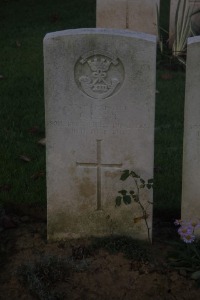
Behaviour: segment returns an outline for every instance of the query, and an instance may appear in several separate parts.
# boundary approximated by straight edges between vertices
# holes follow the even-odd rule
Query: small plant
[[[167,56],[164,52],[169,52],[164,50],[163,39],[161,32],[168,33],[165,29],[160,26],[160,16],[158,6],[157,7],[157,26],[158,42],[161,54],[169,57],[171,61],[176,60],[184,66],[186,65],[187,45],[187,38],[193,36],[198,35],[198,31],[199,29],[195,27],[192,21],[192,17],[200,12],[200,10],[194,10],[194,6],[190,5],[188,0],[178,0],[175,16],[174,25],[175,30],[174,35],[170,37],[168,41],[170,49],[172,47],[170,56],[168,53]],[[195,5],[195,0],[194,3]]]
[[[139,219],[144,219],[147,228],[148,236],[149,241],[151,242],[150,235],[150,229],[148,225],[147,219],[149,215],[148,215],[146,210],[141,202],[140,197],[140,190],[145,188],[149,189],[153,188],[153,179],[148,179],[148,181],[147,182],[133,171],[125,170],[124,170],[121,175],[120,180],[124,181],[128,178],[132,176],[134,183],[133,189],[128,192],[127,190],[121,190],[117,192],[121,195],[117,196],[115,200],[116,206],[117,207],[121,205],[123,201],[125,205],[131,204],[132,200],[137,203],[140,207],[142,212],[142,217],[139,217]],[[137,222],[138,217],[133,221]],[[153,203],[148,202],[151,204]]]
[[[69,277],[71,269],[70,264],[66,260],[59,258],[55,256],[43,256],[39,261],[27,263],[20,266],[17,271],[17,274],[20,280],[29,288],[30,292],[36,296],[41,300],[58,300],[65,299],[65,295],[61,294],[58,290],[51,287],[55,287],[55,284],[61,281],[66,281]]]
[[[148,246],[146,242],[138,240],[132,239],[131,237],[119,236],[113,236],[109,237],[106,237],[94,238],[93,241],[91,248],[94,252],[94,250],[98,250],[102,248],[107,250],[109,253],[113,254],[121,252],[125,255],[126,258],[137,261],[142,262],[150,262],[153,258],[151,250]]]
[[[184,56],[186,56],[187,38],[192,35],[194,35],[193,31],[192,33],[191,20],[192,8],[188,5],[187,0],[179,0],[176,11],[175,20],[175,30],[174,41],[172,47],[172,55],[178,59],[181,63],[185,64],[185,61]]]
[[[180,220],[175,220],[174,224],[178,226],[180,226],[178,230],[178,232],[181,238],[185,243],[190,244],[194,242],[196,238],[195,234],[195,230],[198,228],[200,228],[200,221],[197,220],[188,222]]]
[[[175,220],[174,224],[179,227],[177,231],[180,236],[181,240],[185,243],[176,249],[178,249],[178,251],[174,254],[178,254],[178,258],[174,260],[174,258],[171,264],[178,269],[182,269],[191,273],[191,278],[195,279],[196,280],[200,283],[200,242],[195,233],[196,229],[200,228],[200,220],[196,220],[187,222],[182,220]]]

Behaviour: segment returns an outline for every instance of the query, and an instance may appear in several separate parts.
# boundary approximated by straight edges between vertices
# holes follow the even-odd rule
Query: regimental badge
[[[103,51],[92,51],[80,57],[75,66],[75,80],[78,86],[81,90],[83,92],[90,97],[96,99],[105,99],[111,96],[119,90],[124,80],[124,68],[120,59],[115,57],[111,54]]]

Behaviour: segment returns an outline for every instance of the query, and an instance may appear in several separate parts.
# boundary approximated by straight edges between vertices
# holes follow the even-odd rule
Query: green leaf
[[[195,280],[196,280],[200,279],[200,270],[197,271],[193,273],[192,272],[191,278]]]
[[[153,179],[149,179],[148,182],[149,183],[153,183]]]
[[[145,184],[142,184],[138,187],[143,188],[145,187]]]
[[[131,203],[131,199],[130,195],[125,195],[127,196],[123,196],[123,200],[126,205]]]
[[[126,190],[122,190],[117,192],[124,196],[128,193],[127,192]]]
[[[117,196],[115,200],[116,206],[120,206],[121,204],[122,197],[121,196]]]
[[[141,177],[140,180],[140,182],[143,184],[145,184],[145,179],[144,181]]]
[[[130,176],[132,176],[134,178],[140,178],[139,174],[138,176],[134,171],[131,171]]]
[[[136,194],[135,193],[135,191],[131,190],[129,193],[132,195]]]
[[[151,190],[152,184],[146,184],[146,186],[149,190],[150,188]]]
[[[130,175],[130,174],[129,170],[125,170],[122,172],[122,176],[121,174],[120,180],[125,181]]]

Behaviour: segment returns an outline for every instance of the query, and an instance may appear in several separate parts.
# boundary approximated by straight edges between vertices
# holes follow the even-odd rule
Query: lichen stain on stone
[[[85,177],[79,185],[79,191],[80,195],[86,198],[93,196],[96,194],[96,187],[92,181],[91,183],[91,180],[87,177]]]
[[[106,171],[105,174],[106,177],[113,178],[119,177],[119,173],[116,172]]]
[[[69,170],[70,175],[73,176],[75,174],[76,170],[77,169],[73,166],[70,166],[68,170]]]
[[[65,213],[66,212],[61,212],[63,213],[58,213],[54,215],[51,215],[51,217],[48,222],[48,234],[49,236],[53,236],[63,232],[67,228],[71,226],[71,221],[70,223],[69,219]]]
[[[133,157],[129,155],[125,156],[124,160],[130,162],[128,163],[133,164]]]

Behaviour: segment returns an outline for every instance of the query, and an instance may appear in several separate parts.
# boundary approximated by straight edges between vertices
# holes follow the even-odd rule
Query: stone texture
[[[160,0],[97,0],[96,13],[96,27],[106,28],[129,29],[135,31],[142,32],[150,34],[154,34],[157,35],[156,14],[156,3],[159,8]]]
[[[120,173],[126,169],[133,170],[146,179],[153,178],[154,142],[155,81],[156,37],[144,34],[137,34],[130,31],[103,29],[76,29],[47,34],[44,40],[45,101],[47,146],[47,189],[48,211],[48,238],[54,240],[115,234],[125,235],[141,239],[147,239],[147,229],[138,203],[123,204],[119,207],[115,207],[115,199],[120,189],[132,189],[134,184],[131,179],[124,182],[120,181]],[[141,193],[141,200],[146,209],[149,216],[147,220],[151,229],[152,225],[152,192],[144,189]]]
[[[200,217],[200,185],[199,181],[200,175],[200,58],[200,36],[197,37],[189,38],[188,41],[186,79],[185,105],[184,126],[184,134],[183,157],[183,170],[182,193],[182,219],[192,219]]]
[[[178,3],[179,0],[171,0],[170,5],[170,16],[169,35],[169,42],[170,46],[172,46],[174,38],[175,30],[175,19],[176,11]],[[192,17],[193,28],[199,33],[200,33],[200,14],[197,14]],[[200,9],[200,0],[188,0],[188,3],[190,7],[192,12],[196,11],[196,10]]]

